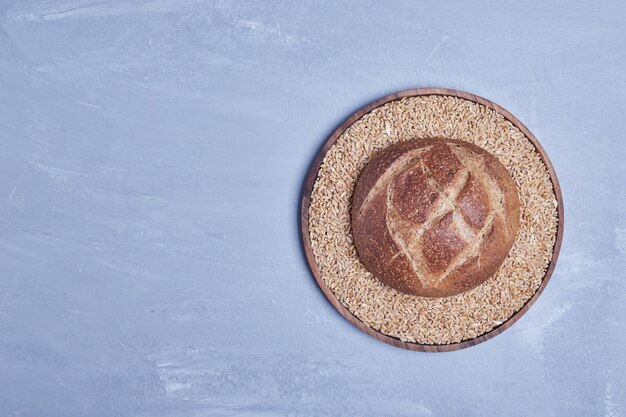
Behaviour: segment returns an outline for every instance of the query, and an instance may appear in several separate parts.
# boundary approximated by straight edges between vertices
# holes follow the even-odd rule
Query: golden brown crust
[[[503,165],[493,156],[481,148],[467,142],[445,139],[419,139],[402,142],[384,150],[367,165],[357,183],[353,199],[352,220],[355,245],[362,263],[381,281],[397,290],[416,295],[434,297],[448,296],[469,290],[482,283],[497,271],[510,250],[519,226],[519,201],[515,184]]]

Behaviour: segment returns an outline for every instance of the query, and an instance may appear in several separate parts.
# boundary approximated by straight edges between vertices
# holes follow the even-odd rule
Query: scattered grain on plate
[[[542,283],[552,255],[556,237],[558,220],[556,198],[548,170],[534,146],[522,132],[493,109],[471,101],[450,96],[433,95],[410,97],[388,103],[373,110],[352,124],[338,139],[325,156],[312,192],[309,213],[309,230],[312,249],[324,283],[347,309],[366,325],[389,336],[408,342],[422,344],[449,344],[478,337],[505,322],[533,296]],[[445,298],[428,298],[404,294],[384,285],[368,272],[358,259],[352,237],[350,209],[354,186],[362,169],[381,150],[395,143],[409,139],[441,136],[471,142],[489,151],[503,163],[516,183],[521,201],[521,223],[518,235],[509,255],[497,273],[483,284],[465,293]]]

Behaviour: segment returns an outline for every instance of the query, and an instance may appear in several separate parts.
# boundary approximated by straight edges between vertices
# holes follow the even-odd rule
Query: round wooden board
[[[301,231],[304,249],[309,265],[317,283],[332,305],[351,323],[361,330],[373,337],[388,344],[413,351],[434,352],[452,351],[469,347],[485,341],[499,334],[513,325],[531,307],[541,294],[546,286],[552,274],[556,264],[562,241],[564,217],[563,201],[560,187],[556,173],[545,151],[535,137],[526,126],[505,109],[486,99],[463,91],[440,88],[419,88],[398,92],[381,98],[365,106],[354,113],[333,132],[315,158],[307,174],[303,189],[301,208]],[[490,331],[475,338],[456,343],[443,345],[429,345],[405,342],[377,331],[364,324],[339,302],[331,290],[327,287],[322,278],[311,247],[309,228],[309,209],[311,196],[321,163],[329,150],[348,127],[372,110],[389,102],[407,97],[424,95],[441,95],[458,97],[484,105],[491,108],[503,116],[514,125],[534,144],[549,172],[558,204],[557,210],[558,218],[558,224],[555,244],[551,260],[541,285],[533,296],[528,300],[524,306],[503,323]]]

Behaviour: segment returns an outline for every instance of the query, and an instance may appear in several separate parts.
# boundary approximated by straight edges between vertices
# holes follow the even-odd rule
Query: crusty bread
[[[370,272],[382,282],[402,292],[429,297],[440,297],[454,295],[476,287],[495,273],[506,257],[513,244],[520,222],[519,200],[515,184],[503,165],[493,156],[478,146],[463,141],[444,139],[418,139],[398,143],[384,150],[367,165],[358,180],[353,198],[352,221],[354,240],[360,260]]]

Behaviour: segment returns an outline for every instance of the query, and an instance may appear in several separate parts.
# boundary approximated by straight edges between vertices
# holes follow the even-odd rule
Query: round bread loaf
[[[354,241],[360,260],[369,271],[382,282],[398,290],[409,294],[431,297],[451,296],[476,287],[494,274],[503,262],[514,242],[519,226],[520,207],[516,186],[506,169],[496,158],[480,147],[463,141],[444,139],[418,139],[398,143],[384,150],[368,164],[358,179],[353,199],[352,218]]]

